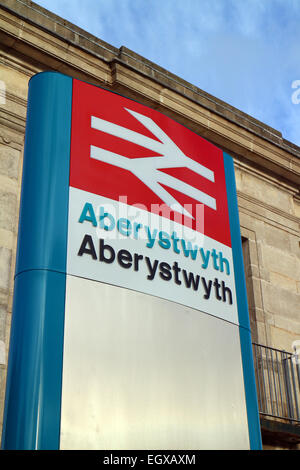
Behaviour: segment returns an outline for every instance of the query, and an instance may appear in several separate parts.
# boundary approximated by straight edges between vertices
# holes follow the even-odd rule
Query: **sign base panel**
[[[61,426],[60,448],[69,450],[124,449],[249,449],[248,426],[244,390],[239,333],[238,326],[182,305],[149,295],[78,277],[67,275]]]

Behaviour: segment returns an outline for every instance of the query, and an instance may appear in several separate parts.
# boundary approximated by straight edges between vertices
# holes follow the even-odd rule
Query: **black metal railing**
[[[291,353],[281,350],[253,343],[253,349],[259,411],[261,415],[263,415],[287,421],[291,423],[300,424],[300,364],[297,356]]]

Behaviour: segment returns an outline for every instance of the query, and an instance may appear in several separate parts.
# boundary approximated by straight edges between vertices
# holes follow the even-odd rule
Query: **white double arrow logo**
[[[216,200],[212,197],[188,184],[174,177],[160,171],[161,169],[185,167],[213,182],[214,182],[214,172],[186,156],[152,119],[129,109],[125,108],[128,112],[147,128],[159,141],[153,139],[126,128],[101,119],[94,116],[91,117],[91,127],[98,130],[123,139],[141,146],[161,155],[162,156],[135,158],[128,158],[95,146],[91,145],[91,149],[90,157],[97,160],[125,169],[131,172],[153,191],[166,204],[172,209],[190,217],[192,216],[171,194],[160,185],[160,183],[179,191],[196,200],[216,210]]]

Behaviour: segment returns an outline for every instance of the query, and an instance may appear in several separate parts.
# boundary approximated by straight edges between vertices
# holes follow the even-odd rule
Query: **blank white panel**
[[[60,449],[249,449],[249,443],[238,326],[187,307],[149,295],[73,276],[67,276],[66,307]]]

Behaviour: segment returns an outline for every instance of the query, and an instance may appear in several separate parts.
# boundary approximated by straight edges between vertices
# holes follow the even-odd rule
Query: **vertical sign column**
[[[51,72],[38,74],[30,80],[29,89],[22,186],[12,321],[2,441],[2,449],[54,449],[59,447],[63,341],[64,321],[68,212],[72,90],[72,78]]]

